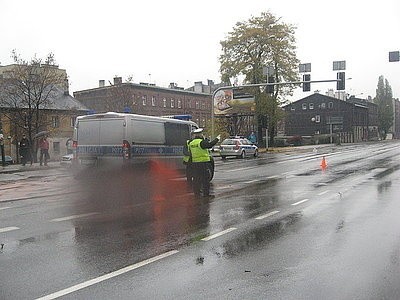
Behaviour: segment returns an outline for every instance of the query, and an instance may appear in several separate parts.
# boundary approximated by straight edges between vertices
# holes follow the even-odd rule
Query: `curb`
[[[58,163],[54,163],[54,165],[42,166],[36,165],[38,166],[29,166],[15,165],[11,165],[4,167],[0,168],[0,174],[8,174],[25,172],[30,171],[46,170],[59,168],[63,166],[59,165],[56,164]]]

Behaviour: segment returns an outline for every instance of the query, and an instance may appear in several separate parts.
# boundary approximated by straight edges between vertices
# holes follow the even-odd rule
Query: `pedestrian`
[[[29,139],[28,140],[25,133],[24,135],[23,133],[22,138],[19,143],[19,146],[21,158],[21,163],[23,167],[29,160],[32,166],[31,151],[31,145]]]
[[[257,138],[254,132],[255,131],[252,131],[248,138],[251,143],[255,145],[256,143],[257,145]]]
[[[192,161],[193,191],[196,196],[200,196],[202,191],[204,197],[209,197],[210,187],[209,177],[207,171],[207,167],[211,160],[210,156],[209,151],[220,139],[219,134],[213,141],[209,141],[203,137],[202,133],[204,129],[200,128],[193,131],[194,138],[189,142],[190,157],[191,155]]]
[[[44,161],[44,165],[47,166],[47,163],[50,158],[48,150],[49,150],[49,143],[46,136],[45,136],[39,141],[40,155],[40,165],[41,167]]]

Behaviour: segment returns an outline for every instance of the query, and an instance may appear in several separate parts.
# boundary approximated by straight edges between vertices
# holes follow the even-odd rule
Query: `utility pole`
[[[6,165],[5,159],[4,144],[4,137],[2,127],[1,115],[0,117],[0,146],[1,150],[2,166],[5,167]]]

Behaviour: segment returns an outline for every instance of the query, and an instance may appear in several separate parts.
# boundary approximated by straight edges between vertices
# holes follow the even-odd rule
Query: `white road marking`
[[[224,171],[226,172],[233,172],[245,170],[252,169],[254,169],[254,167],[242,167],[244,168],[240,168],[228,170]]]
[[[3,228],[0,228],[0,233],[6,232],[19,229],[19,227],[7,227]]]
[[[304,199],[302,200],[297,202],[290,205],[294,206],[298,205],[307,201],[309,201],[309,199]]]
[[[48,300],[53,299],[64,296],[71,293],[93,285],[112,278],[123,274],[149,264],[167,257],[177,253],[180,251],[174,250],[171,251],[167,252],[149,259],[143,261],[123,268],[96,278],[87,281],[62,290],[37,299],[35,300]]]
[[[260,180],[251,180],[249,181],[243,182],[247,184],[257,182]]]
[[[100,213],[97,212],[91,212],[93,213],[89,213],[77,215],[73,215],[65,217],[58,218],[50,220],[52,222],[59,222],[69,220],[85,217],[95,215]]]
[[[260,220],[264,219],[265,218],[272,216],[280,212],[278,211],[273,211],[268,213],[255,218],[255,219]]]
[[[324,191],[317,194],[320,196],[323,195],[331,191],[329,190]]]
[[[11,208],[12,207],[0,207],[0,210],[3,210]]]
[[[278,179],[279,177],[280,176],[274,175],[272,176],[266,177],[266,179]]]
[[[205,241],[209,241],[210,240],[218,237],[228,233],[237,229],[237,228],[232,227],[220,232],[204,238],[201,240]]]
[[[219,186],[215,188],[214,189],[214,190],[225,189],[232,188],[232,185],[227,185],[223,186]]]

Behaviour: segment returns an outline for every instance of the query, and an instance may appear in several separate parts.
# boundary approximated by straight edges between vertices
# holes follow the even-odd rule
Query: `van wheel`
[[[221,156],[222,160],[226,160],[226,156]]]
[[[240,155],[239,157],[238,155],[238,158],[243,159],[245,158],[245,151],[242,151]]]
[[[254,157],[258,157],[258,150],[255,150]]]

